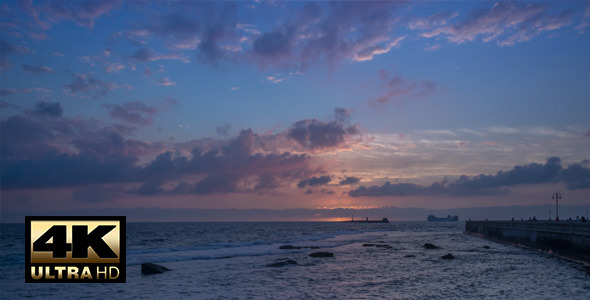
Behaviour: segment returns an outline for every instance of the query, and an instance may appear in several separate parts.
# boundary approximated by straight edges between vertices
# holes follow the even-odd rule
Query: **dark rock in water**
[[[429,249],[437,249],[440,247],[433,245],[435,244],[429,243],[425,243],[423,246],[424,248]]]
[[[484,245],[483,248],[486,249],[490,249],[490,246]]]
[[[441,257],[443,259],[453,259],[455,258],[452,254],[448,253],[450,254],[447,254]]]
[[[404,257],[409,258],[413,258],[417,256],[413,255],[405,255]]]
[[[311,257],[334,257],[334,254],[330,252],[313,252],[308,255]]]
[[[287,250],[296,249],[300,249],[302,248],[298,246],[288,245],[282,245],[284,246],[280,246],[279,249]]]
[[[361,246],[366,247],[371,247],[376,246],[376,244],[370,243],[365,243]]]
[[[294,260],[288,259],[280,259],[275,262],[276,263],[267,264],[266,267],[280,267],[290,265],[295,265],[299,264]]]
[[[166,271],[171,271],[171,269],[169,269],[163,266],[155,264],[149,263],[143,263],[141,266],[141,271],[142,275],[147,275],[160,274]]]
[[[318,249],[321,247],[317,246],[306,246],[303,248],[314,249]]]

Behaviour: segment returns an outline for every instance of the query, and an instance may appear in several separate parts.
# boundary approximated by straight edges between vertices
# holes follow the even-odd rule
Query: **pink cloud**
[[[557,15],[550,15],[546,6],[531,4],[524,5],[507,2],[498,2],[490,9],[479,9],[474,11],[466,18],[459,22],[453,23],[448,22],[428,23],[426,19],[410,28],[418,30],[429,30],[422,33],[423,37],[430,38],[440,36],[444,36],[451,42],[459,44],[481,38],[483,42],[495,41],[500,46],[511,46],[517,43],[528,41],[545,31],[556,30],[571,24],[573,15],[572,10],[566,10]]]
[[[437,91],[437,86],[435,82],[426,80],[418,82],[407,79],[397,75],[392,77],[386,70],[381,70],[377,73],[382,83],[382,87],[385,91],[377,98],[368,102],[372,105],[383,105],[394,101],[400,107],[403,103],[404,96],[409,96],[415,98],[420,98],[429,96],[433,94]]]

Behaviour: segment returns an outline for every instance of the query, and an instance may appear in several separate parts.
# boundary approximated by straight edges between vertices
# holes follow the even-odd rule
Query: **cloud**
[[[14,89],[13,89],[4,88],[0,89],[0,96],[4,97],[7,96],[17,93],[20,90]]]
[[[134,129],[121,125],[101,126],[99,122],[77,118],[45,118],[49,113],[58,116],[60,106],[54,103],[41,103],[35,109],[35,113],[11,116],[0,124],[2,133],[0,178],[3,189],[94,186],[105,184],[127,184],[126,192],[147,196],[162,194],[203,194],[261,192],[283,186],[287,187],[312,173],[309,167],[308,155],[264,150],[263,138],[249,129],[240,131],[237,137],[224,141],[194,141],[207,148],[193,147],[188,156],[185,152],[165,151],[147,163],[139,164],[146,156],[162,150],[157,146],[126,138]],[[135,124],[149,124],[149,116],[157,110],[136,101],[122,105],[103,105],[116,118]],[[71,195],[76,201],[95,202],[104,197],[92,197],[92,190],[85,188]]]
[[[403,101],[405,96],[416,98],[421,98],[429,96],[433,94],[437,91],[437,84],[432,81],[425,80],[418,82],[409,80],[399,76],[392,76],[387,70],[380,70],[377,75],[382,82],[382,87],[385,91],[376,99],[370,101],[370,104],[375,105],[384,105],[393,101],[398,106],[403,105]]]
[[[296,185],[300,188],[304,188],[307,186],[313,187],[327,184],[331,181],[331,177],[326,175],[323,176],[317,177],[312,177],[307,179],[303,179],[299,181],[300,182]]]
[[[440,27],[448,24],[452,19],[456,18],[459,14],[458,12],[446,11],[441,11],[423,18],[415,18],[408,22],[406,26],[413,30],[429,30],[436,27]]]
[[[253,152],[260,137],[250,130],[242,130],[237,137],[229,141],[227,145],[213,149],[204,153],[201,148],[193,148],[191,152],[193,157],[175,156],[170,151],[160,155],[150,164],[143,169],[142,175],[150,180],[139,189],[131,189],[131,193],[143,193],[143,195],[172,194],[195,194],[200,195],[226,193],[239,193],[257,191],[278,187],[284,180],[288,182],[302,176],[308,172],[307,155],[294,155],[287,152],[264,154]],[[205,176],[193,184],[181,180],[175,187],[167,191],[160,186],[165,182],[183,175],[198,174]],[[152,184],[148,190],[148,183]]]
[[[365,61],[370,60],[376,55],[387,53],[393,48],[398,47],[403,37],[393,37],[392,31],[397,18],[391,13],[401,4],[395,2],[331,2],[326,5],[311,3],[304,6],[298,12],[292,13],[293,18],[284,21],[271,30],[260,34],[254,40],[252,47],[252,53],[255,60],[262,66],[272,65],[282,67],[294,66],[303,69],[315,62],[333,65],[343,60]]]
[[[156,108],[148,106],[141,102],[130,102],[123,105],[110,104],[106,105],[102,105],[102,107],[108,109],[111,116],[117,119],[123,120],[132,124],[143,126],[149,126],[153,124],[152,116],[158,112]]]
[[[367,187],[363,186],[349,191],[349,196],[353,197],[368,196],[403,196],[436,195],[462,196],[471,195],[500,195],[509,193],[508,187],[519,185],[534,184],[540,184],[552,182],[566,182],[568,190],[575,189],[590,188],[590,168],[585,167],[581,164],[572,164],[567,169],[562,169],[560,157],[550,157],[544,165],[536,163],[532,163],[527,165],[513,167],[510,171],[500,171],[493,175],[480,175],[471,177],[464,175],[456,180],[452,181],[445,180],[433,183],[429,186],[425,186],[409,183],[391,183],[387,181],[383,185]]]
[[[157,85],[166,86],[176,86],[176,82],[169,79],[171,78],[168,77],[161,77],[156,83]]]
[[[5,109],[11,109],[9,108],[16,109],[22,109],[22,107],[7,101],[1,100],[0,103],[0,108]],[[0,96],[4,96],[2,92],[0,90]]]
[[[149,62],[163,60],[176,60],[180,61],[184,63],[189,63],[190,59],[186,56],[180,53],[173,53],[163,54],[155,52],[153,49],[146,48],[142,48],[131,54],[133,55],[126,57],[140,62]]]
[[[95,20],[101,16],[107,14],[111,11],[119,7],[121,3],[120,1],[101,1],[79,2],[69,3],[58,1],[53,1],[41,6],[40,11],[46,14],[48,20],[54,23],[60,22],[64,20],[72,21],[81,26],[91,29],[94,28]]]
[[[349,176],[342,180],[341,180],[339,184],[342,185],[351,185],[359,183],[361,178],[356,177],[352,176]]]
[[[343,123],[349,122],[348,121],[352,113],[352,110],[345,108],[335,108],[334,111],[335,119],[340,122]]]
[[[377,45],[370,47],[366,48],[359,52],[354,54],[353,60],[361,62],[364,61],[368,61],[372,60],[374,56],[387,53],[393,48],[399,48],[401,41],[406,37],[398,37],[398,38],[384,45]]]
[[[231,124],[227,123],[224,124],[216,127],[216,132],[221,136],[227,137],[229,135],[229,131],[231,128]]]
[[[53,117],[61,117],[63,110],[60,103],[58,102],[53,103],[42,101],[38,103],[37,103],[32,113],[35,115],[47,115]]]
[[[285,80],[285,78],[279,78],[272,76],[267,76],[266,79],[272,83],[276,84],[281,82]]]
[[[423,37],[429,38],[441,36],[446,37],[449,42],[460,44],[469,41],[473,41],[480,38],[485,42],[496,41],[497,46],[512,46],[518,43],[529,41],[543,32],[555,30],[572,24],[573,10],[565,10],[556,15],[551,15],[547,6],[536,4],[530,4],[506,2],[496,2],[491,9],[482,8],[474,10],[465,19],[451,24],[451,19],[456,18],[455,14],[432,15],[424,19],[418,19],[409,23],[409,28],[417,30],[429,30],[422,33]]]
[[[335,148],[340,147],[345,145],[348,139],[361,134],[359,125],[347,126],[338,121],[333,121],[327,122],[314,119],[310,120],[306,119],[295,123],[287,130],[287,136],[305,149],[314,150],[318,149]]]
[[[34,74],[51,73],[55,71],[49,67],[45,66],[33,66],[25,64],[23,65],[22,66],[23,70],[28,73]]]
[[[28,47],[20,45],[14,45],[3,40],[0,40],[0,70],[5,70],[9,69],[12,65],[8,58],[11,55],[22,55],[32,53],[32,52]]]
[[[63,85],[65,93],[71,96],[83,95],[81,97],[88,97],[96,99],[103,97],[110,91],[117,88],[117,84],[110,82],[104,82],[90,74],[75,74],[72,83]]]

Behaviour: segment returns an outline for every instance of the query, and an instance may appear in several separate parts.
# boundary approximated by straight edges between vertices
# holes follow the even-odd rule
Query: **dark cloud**
[[[7,157],[18,157],[22,155],[27,156],[38,156],[46,152],[57,149],[53,143],[54,139],[54,133],[48,128],[41,123],[24,116],[16,115],[1,121],[0,129],[2,138],[2,142],[0,145],[2,158]],[[2,172],[5,169],[3,165]]]
[[[123,105],[119,105],[113,104],[103,105],[102,107],[107,109],[112,117],[137,125],[142,126],[149,126],[153,124],[152,116],[158,112],[158,111],[155,107],[151,107],[141,102],[130,102]]]
[[[4,189],[58,187],[117,182],[128,182],[133,178],[137,178],[138,169],[134,166],[137,161],[134,157],[111,156],[106,160],[102,161],[88,154],[83,154],[79,155],[53,152],[48,152],[38,158],[21,160],[13,159],[2,159],[1,182]]]
[[[252,51],[260,65],[291,66],[302,68],[317,62],[333,65],[343,60],[370,60],[374,55],[388,52],[396,43],[391,33],[397,18],[392,14],[400,3],[394,2],[369,1],[365,2],[329,2],[327,6],[314,3],[305,6],[297,13],[292,14],[295,19],[288,19],[274,29],[259,36],[253,42]]]
[[[347,138],[357,135],[361,133],[358,125],[350,126],[346,126],[338,121],[334,121],[326,122],[315,119],[306,119],[294,123],[287,132],[287,136],[291,139],[295,141],[304,148],[311,150],[329,148],[333,148],[343,146],[346,142]]]
[[[127,188],[127,192],[145,196],[165,194],[198,194],[259,192],[291,184],[310,175],[308,155],[264,151],[263,138],[249,129],[240,131],[238,136],[228,141],[207,142],[203,140],[199,143],[209,149],[194,147],[189,155],[174,151],[163,152],[147,163],[138,164],[146,154],[151,154],[159,149],[157,143],[148,144],[124,137],[134,131],[127,126],[118,124],[101,127],[97,121],[63,117],[46,119],[46,115],[59,116],[59,106],[55,103],[39,103],[34,113],[12,116],[0,123],[2,132],[0,180],[3,189],[93,186],[114,183],[126,183],[135,187]],[[84,188],[71,195],[76,201],[97,202],[111,194],[100,193],[92,197],[92,190]],[[108,106],[114,113],[121,109],[146,113],[152,113],[156,110],[137,101],[119,106]],[[138,123],[137,119],[123,113],[126,118]]]
[[[0,126],[2,131],[1,156],[3,160],[8,159],[20,160],[37,159],[49,152],[60,153],[67,155],[74,153],[92,156],[100,160],[111,155],[118,156],[138,155],[145,152],[150,147],[143,142],[126,139],[122,136],[132,133],[134,129],[124,125],[116,124],[102,127],[97,121],[92,119],[88,120],[77,118],[72,119],[62,116],[61,103],[39,102],[31,111],[21,115],[14,115],[2,121]]]
[[[37,103],[34,110],[31,112],[35,115],[39,115],[42,116],[44,115],[54,117],[61,117],[63,110],[60,103],[58,102],[53,103],[42,101],[38,103]]]
[[[185,16],[179,12],[173,12],[169,14],[160,17],[158,21],[151,24],[149,30],[157,34],[169,36],[172,36],[180,40],[183,40],[192,38],[201,31],[201,24],[199,24],[197,20]]]
[[[20,45],[14,45],[3,40],[0,40],[0,51],[2,55],[6,55],[17,54],[17,55],[28,54],[32,52],[28,47]]]
[[[282,61],[289,61],[292,55],[291,50],[295,44],[294,37],[295,30],[291,27],[285,28],[264,34],[255,40],[253,44],[253,51],[256,56],[263,58],[264,64],[271,63],[269,64],[280,65],[285,63]]]
[[[133,53],[129,58],[142,62],[147,62],[157,60],[157,54],[154,50],[146,48],[141,48]]]
[[[216,127],[216,131],[220,136],[227,137],[229,134],[230,128],[231,130],[231,125],[227,123],[224,124]]]
[[[560,173],[559,179],[567,184],[567,188],[571,190],[580,189],[590,189],[590,163],[586,160],[582,162],[570,165]]]
[[[209,63],[215,63],[220,59],[226,56],[227,51],[222,48],[222,43],[225,41],[235,41],[235,33],[237,22],[237,6],[233,3],[226,2],[217,7],[212,7],[211,5],[207,5],[205,9],[206,14],[204,21],[204,27],[202,30],[201,41],[198,46],[198,57],[203,61]]]
[[[349,119],[352,113],[353,112],[349,109],[345,108],[335,108],[334,111],[335,119],[340,122],[343,123],[349,122],[348,121]]]
[[[359,183],[361,178],[356,177],[352,176],[348,177],[347,177],[343,180],[341,180],[339,184],[342,185],[351,185]]]
[[[22,107],[17,105],[13,103],[2,100],[0,102],[0,108],[3,109],[7,109],[11,108],[16,109],[22,109]],[[0,91],[0,96],[5,96],[3,95],[3,91],[4,90]]]
[[[76,22],[79,25],[90,29],[93,28],[96,19],[102,15],[108,14],[111,11],[119,7],[122,2],[114,0],[115,1],[90,1],[76,2],[52,1],[42,6],[40,10],[47,15],[47,18],[52,22],[56,23],[65,20]]]
[[[24,71],[31,74],[34,74],[51,73],[55,71],[51,68],[46,66],[33,66],[25,64],[23,66],[22,64],[23,71]]]
[[[90,74],[78,74],[74,76],[73,81],[69,84],[63,85],[67,94],[74,96],[80,94],[84,97],[99,98],[106,96],[107,93],[118,86],[114,83],[108,82],[104,82]]]
[[[307,186],[313,187],[327,184],[331,181],[331,177],[326,175],[318,177],[313,177],[306,179],[304,179],[300,180],[297,186],[300,188],[303,188]]]
[[[3,40],[0,40],[0,70],[5,70],[9,69],[12,65],[8,58],[9,56],[14,54],[19,55],[28,54],[32,52],[28,47],[20,45],[14,45]]]
[[[349,195],[353,197],[366,196],[406,196],[429,195],[450,195],[454,196],[477,195],[499,195],[509,193],[508,187],[517,185],[528,184],[539,184],[551,182],[565,182],[568,189],[577,189],[590,188],[590,169],[580,164],[575,164],[571,165],[566,169],[562,169],[560,157],[552,157],[547,159],[546,164],[531,163],[523,166],[516,166],[511,170],[506,172],[500,171],[493,175],[480,175],[471,177],[463,175],[457,180],[450,182],[446,180],[436,182],[429,186],[424,186],[408,183],[400,183],[394,184],[387,182],[381,186],[361,187],[349,191]]]

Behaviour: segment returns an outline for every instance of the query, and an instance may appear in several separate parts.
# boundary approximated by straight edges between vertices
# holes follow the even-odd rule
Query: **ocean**
[[[353,299],[590,299],[590,275],[584,266],[554,256],[549,253],[491,241],[464,233],[464,222],[435,223],[421,222],[394,222],[387,224],[324,222],[271,222],[249,223],[127,223],[127,282],[119,284],[40,283],[27,285],[24,281],[24,224],[1,224],[0,287],[1,299],[85,299]],[[162,274],[141,276],[141,265],[145,262],[157,263],[173,270]],[[327,251],[333,253],[335,257],[319,258],[309,257],[310,252]],[[271,266],[287,258],[298,263],[279,266]],[[427,249],[422,246],[426,243],[432,243],[440,249]],[[278,249],[284,245],[293,245],[302,249]],[[450,252],[456,258],[448,260],[440,258]]]

